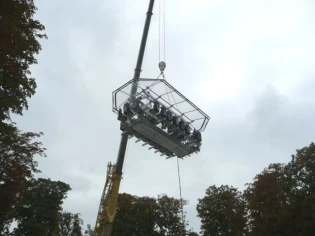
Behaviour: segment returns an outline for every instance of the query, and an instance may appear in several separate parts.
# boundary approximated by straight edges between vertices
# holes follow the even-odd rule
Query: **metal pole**
[[[126,149],[129,136],[127,132],[122,132],[121,139],[116,163],[115,168],[111,174],[110,180],[111,182],[110,192],[106,203],[107,204],[106,211],[105,216],[98,214],[97,218],[96,227],[96,235],[111,236],[112,229],[112,225],[115,217],[117,201],[122,173],[123,166],[124,162]],[[139,79],[140,77],[142,64],[148,35],[154,3],[154,0],[150,0],[149,6],[144,27],[138,58],[134,74],[134,81],[132,85],[131,92],[131,98],[133,99],[135,96],[137,91]],[[98,227],[105,226],[101,229],[97,228],[98,224],[101,225]],[[105,220],[105,221],[102,225],[100,222]],[[104,200],[102,195],[101,205],[103,200]],[[106,184],[103,191],[107,191],[105,190]]]
[[[138,84],[141,72],[142,65],[146,44],[149,30],[150,26],[151,19],[153,12],[154,0],[150,0],[150,1],[147,14],[143,32],[138,58],[134,74],[134,81],[132,85],[131,92],[131,97],[133,98],[137,92]],[[117,174],[121,175],[124,162],[125,154],[129,135],[127,134],[129,133],[122,133],[121,138],[121,140],[116,163],[116,167],[115,174]]]

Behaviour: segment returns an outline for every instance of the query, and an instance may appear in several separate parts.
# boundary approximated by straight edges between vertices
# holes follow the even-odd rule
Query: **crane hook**
[[[166,67],[166,63],[163,61],[162,60],[159,64],[159,68],[161,72],[162,73],[163,73]]]

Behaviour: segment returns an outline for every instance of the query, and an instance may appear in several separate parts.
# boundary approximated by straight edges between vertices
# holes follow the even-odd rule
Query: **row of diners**
[[[179,141],[183,141],[190,140],[194,140],[199,143],[203,140],[200,132],[196,130],[192,130],[190,125],[181,119],[176,116],[169,110],[168,110],[157,101],[151,103],[153,103],[150,107],[146,106],[142,103],[141,99],[137,98],[130,102],[126,102],[123,107],[123,109],[119,109],[118,114],[118,120],[124,122],[129,119],[133,119],[135,117],[140,118],[144,118],[148,119],[151,123],[156,125],[161,124],[160,128],[166,132],[171,135],[175,135]]]

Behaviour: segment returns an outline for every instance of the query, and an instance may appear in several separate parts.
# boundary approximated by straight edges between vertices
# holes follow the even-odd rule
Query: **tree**
[[[291,226],[291,229],[293,225],[295,229],[290,231],[297,234],[294,235],[306,236],[311,235],[315,232],[315,144],[311,143],[310,145],[297,150],[295,155],[292,155],[292,161],[286,165],[285,170],[288,176],[290,176],[290,185],[291,189],[290,193],[291,207],[291,214],[294,220]]]
[[[160,235],[171,236],[182,236],[186,235],[187,231],[186,230],[185,215],[182,211],[182,207],[188,204],[188,201],[173,198],[166,195],[159,195],[157,199],[157,217],[156,222]]]
[[[117,205],[117,211],[114,224],[113,225],[113,236],[130,236],[134,235],[136,236],[153,235],[157,235],[155,230],[156,214],[156,210],[157,206],[155,198],[133,196],[129,194],[124,193],[119,195]]]
[[[206,236],[211,235],[218,235],[231,236],[244,235],[246,232],[246,217],[245,202],[242,196],[242,193],[235,188],[227,186],[220,186],[222,187],[210,186],[206,191],[206,196],[198,200],[197,209],[198,215],[201,219],[201,229],[202,233]]]
[[[21,196],[19,204],[18,214],[17,221],[18,225],[13,234],[15,236],[26,236],[41,235],[54,236],[59,234],[59,218],[62,208],[62,204],[67,195],[67,192],[71,190],[69,185],[59,181],[53,181],[49,179],[44,179],[40,178],[28,181],[28,185],[26,193]]]
[[[34,140],[40,137],[43,133],[33,133],[29,132],[23,133],[12,124],[3,124],[0,128],[0,202],[0,234],[3,233],[5,226],[9,224],[15,216],[17,207],[17,202],[18,196],[21,196],[26,188],[26,183],[28,179],[32,178],[34,173],[40,172],[38,169],[38,165],[34,158],[35,155],[45,156],[45,148],[43,148],[41,143]]]
[[[83,220],[80,218],[80,214],[75,214],[68,212],[61,212],[58,217],[59,221],[59,232],[58,236],[83,236],[82,231]]]
[[[37,168],[37,163],[32,159],[36,155],[44,156],[44,148],[41,147],[41,143],[32,141],[42,135],[42,133],[23,133],[16,128],[14,123],[5,123],[10,121],[10,112],[21,115],[23,109],[28,109],[27,98],[31,97],[35,92],[36,84],[34,78],[30,77],[29,67],[37,62],[34,56],[41,50],[41,46],[37,40],[41,38],[47,38],[45,34],[39,33],[45,29],[39,22],[33,19],[36,9],[32,0],[2,0],[0,3],[0,100],[0,210],[0,234],[2,234],[14,216],[16,208],[16,201],[18,196],[21,195],[25,187],[25,182],[32,177],[33,173],[40,172]]]
[[[11,112],[22,115],[23,109],[28,109],[27,97],[28,98],[35,94],[36,84],[35,79],[30,77],[30,72],[29,67],[37,62],[34,55],[39,53],[41,46],[37,39],[47,38],[47,35],[40,33],[46,28],[38,21],[33,19],[34,15],[37,10],[33,0],[1,0],[0,3],[0,59],[0,122],[10,118],[9,113]]]
[[[172,198],[165,195],[161,195],[156,198],[132,196],[131,194],[119,194],[118,200],[116,218],[113,227],[113,236],[133,236],[131,235],[140,236],[145,236],[149,235],[154,236],[182,236],[186,235],[185,223],[182,222],[181,212],[181,201],[178,199]],[[187,201],[183,200],[183,205],[187,204]]]
[[[186,235],[191,236],[200,236],[195,232],[190,232]]]
[[[248,185],[244,195],[248,203],[248,209],[250,213],[251,235],[298,235],[303,236],[312,235],[315,230],[315,146],[312,142],[309,146],[297,150],[296,155],[292,155],[292,160],[287,164],[272,164],[260,174],[256,176],[253,183]]]
[[[248,188],[243,192],[248,204],[251,232],[252,235],[292,235],[292,225],[293,225],[291,213],[291,198],[290,194],[291,188],[290,176],[285,173],[285,164],[272,164],[267,168],[264,171],[256,176],[252,184],[248,184]]]
[[[84,233],[84,236],[95,236],[94,227],[93,229],[89,223],[87,226],[87,228]]]

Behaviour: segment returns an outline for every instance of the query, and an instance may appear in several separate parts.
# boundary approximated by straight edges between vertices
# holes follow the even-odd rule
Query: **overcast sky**
[[[176,88],[212,117],[203,136],[202,152],[180,162],[183,197],[191,202],[186,208],[190,225],[198,232],[200,224],[195,208],[198,198],[203,198],[207,186],[224,184],[233,185],[243,191],[245,183],[249,182],[265,167],[274,162],[288,162],[296,149],[307,145],[314,140],[315,102],[315,4],[312,0],[166,0],[166,79]],[[40,176],[69,183],[72,188],[64,205],[64,209],[73,212],[80,212],[85,222],[94,225],[106,174],[107,162],[116,160],[120,136],[119,124],[111,106],[111,92],[132,78],[149,0],[75,0],[60,1],[35,1],[38,7],[37,17],[45,27],[49,39],[41,42],[43,49],[38,57],[39,64],[31,69],[38,85],[36,95],[29,101],[30,109],[16,120],[23,131],[43,131],[45,135],[42,140],[47,150],[48,158],[38,160],[42,172]],[[128,146],[121,191],[140,196],[156,196],[163,193],[179,198],[176,159],[166,160],[131,140]],[[156,78],[159,73],[158,67],[159,29],[157,0],[154,11],[143,67],[143,77]]]

